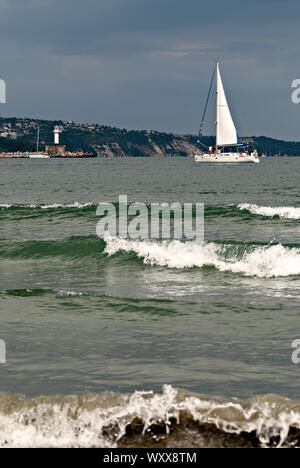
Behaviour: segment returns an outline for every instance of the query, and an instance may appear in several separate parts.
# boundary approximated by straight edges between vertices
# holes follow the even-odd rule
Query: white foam
[[[293,219],[300,219],[300,207],[287,206],[277,207],[263,206],[259,206],[255,204],[250,204],[245,203],[237,205],[240,210],[246,210],[254,214],[270,217],[279,216],[280,218]]]
[[[95,203],[91,202],[84,203],[74,202],[75,203],[63,204],[58,203],[50,204],[20,204],[16,204],[16,205],[5,203],[0,203],[0,207],[5,208],[15,207],[18,208],[28,208],[32,209],[37,208],[43,209],[60,208],[82,208],[95,205]]]
[[[81,292],[69,291],[65,291],[61,290],[56,294],[59,296],[82,296],[85,294]]]
[[[262,246],[253,246],[249,252],[245,251],[241,256],[235,247],[232,254],[229,251],[230,246],[217,244],[212,242],[206,243],[171,241],[156,242],[128,240],[115,237],[107,237],[105,252],[109,255],[113,255],[119,251],[134,252],[138,257],[142,258],[145,264],[164,266],[171,268],[187,268],[209,266],[213,266],[220,271],[227,271],[235,273],[240,273],[246,276],[268,277],[287,276],[300,274],[300,248],[288,248],[282,245]]]
[[[211,424],[228,433],[255,432],[262,446],[268,444],[272,437],[279,437],[279,446],[283,444],[291,427],[300,428],[300,420],[299,403],[272,395],[253,398],[244,402],[236,400],[226,400],[195,395],[174,388],[169,385],[164,385],[162,394],[137,391],[130,395],[115,394],[108,392],[101,395],[87,395],[63,397],[42,397],[31,400],[1,395],[0,422],[0,447],[114,447],[126,432],[126,427],[137,419],[143,422],[143,434],[155,423],[163,424],[167,434],[173,421],[180,422],[182,415],[189,415],[191,419],[200,424]]]
[[[83,203],[73,202],[75,203],[65,204],[58,204],[40,205],[41,210],[42,209],[57,208],[82,208],[94,205],[95,204],[91,202],[87,203]]]

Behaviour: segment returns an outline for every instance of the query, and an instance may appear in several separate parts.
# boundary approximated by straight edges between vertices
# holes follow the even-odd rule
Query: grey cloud
[[[61,0],[0,0],[0,47],[2,70],[0,78],[7,79],[8,103],[0,108],[2,113],[50,118],[64,118],[82,121],[95,121],[134,128],[151,128],[179,132],[196,132],[214,59],[221,59],[225,86],[236,117],[241,120],[242,132],[250,134],[267,133],[274,137],[299,138],[297,116],[300,111],[289,99],[290,81],[300,76],[298,65],[299,48],[298,41],[298,21],[300,6],[297,0],[255,0],[251,2],[211,0]]]

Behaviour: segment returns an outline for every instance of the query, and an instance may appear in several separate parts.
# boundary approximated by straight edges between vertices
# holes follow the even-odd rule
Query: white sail
[[[221,78],[219,69],[219,65],[217,61],[217,91],[216,114],[216,145],[219,146],[237,144],[237,133],[230,112],[227,102]]]

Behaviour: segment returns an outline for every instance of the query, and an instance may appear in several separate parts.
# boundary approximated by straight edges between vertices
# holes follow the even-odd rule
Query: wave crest
[[[276,216],[280,218],[291,219],[300,219],[300,207],[286,206],[279,207],[261,206],[254,204],[243,203],[238,205],[239,210],[245,210],[251,213],[268,217],[274,217]]]
[[[289,248],[282,245],[254,246],[219,244],[212,242],[206,242],[202,243],[173,241],[169,242],[165,241],[161,242],[139,241],[130,240],[113,237],[106,237],[106,246],[104,252],[109,255],[113,255],[120,251],[127,252],[133,252],[147,264],[181,269],[187,268],[211,266],[223,272],[241,273],[246,276],[269,277],[300,275],[300,248]]]
[[[16,204],[4,203],[0,203],[0,208],[5,209],[41,209],[48,210],[46,209],[68,208],[75,208],[80,209],[88,207],[97,207],[96,203],[90,202],[82,203],[76,202],[72,202],[74,203],[69,203],[63,204],[59,203],[47,204]]]

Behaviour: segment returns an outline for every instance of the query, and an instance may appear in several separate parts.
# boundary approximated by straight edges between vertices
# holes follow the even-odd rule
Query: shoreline
[[[61,155],[50,155],[46,154],[40,155],[36,155],[33,153],[25,154],[27,153],[11,153],[13,154],[8,153],[4,154],[6,153],[0,155],[0,159],[50,159],[57,158],[61,159],[72,158],[97,158],[97,154],[83,154],[77,153],[67,154],[63,156]]]

